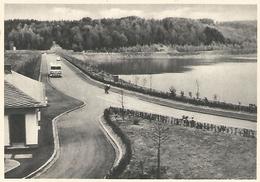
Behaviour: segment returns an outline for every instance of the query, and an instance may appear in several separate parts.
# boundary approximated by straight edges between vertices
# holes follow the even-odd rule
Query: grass
[[[179,179],[256,179],[256,139],[237,136],[229,134],[209,132],[192,128],[186,128],[181,126],[169,125],[170,129],[170,139],[162,146],[161,155],[161,164],[163,171],[162,178]],[[151,125],[150,121],[139,118],[138,125],[133,124],[137,118],[132,118],[126,117],[124,123],[119,115],[111,115],[112,121],[116,123],[126,134],[131,141],[132,149],[132,158],[126,170],[121,175],[119,178],[140,178],[141,169],[141,165],[143,165],[143,170],[147,178],[155,178],[156,152],[153,141],[149,137],[145,137],[144,133],[151,131]]]
[[[42,165],[49,159],[53,152],[54,146],[52,127],[52,119],[61,113],[80,105],[84,103],[80,101],[68,96],[53,88],[47,81],[47,74],[43,74],[42,77],[44,83],[46,87],[46,94],[48,98],[49,106],[43,109],[42,110],[40,125],[41,129],[39,131],[39,146],[33,149],[11,150],[6,150],[5,153],[19,154],[32,153],[34,158],[30,159],[21,159],[17,160],[22,164],[19,167],[5,174],[5,178],[21,178],[29,174],[37,169]]]
[[[5,51],[4,56],[4,63],[7,64],[11,64],[13,70],[21,74],[36,80],[38,80],[39,75],[40,71],[41,57],[41,53],[38,51]]]

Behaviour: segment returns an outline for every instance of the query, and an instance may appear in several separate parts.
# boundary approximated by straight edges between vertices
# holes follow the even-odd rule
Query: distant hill
[[[226,39],[230,39],[232,42],[236,42],[241,43],[246,42],[244,41],[255,43],[257,42],[257,21],[233,21],[231,22],[223,22],[216,24],[216,28],[223,34]]]
[[[165,18],[161,20],[149,19],[145,19],[135,16],[123,17],[125,18],[92,19],[88,17],[82,19],[78,21],[48,21],[26,20],[9,20],[5,21],[5,49],[10,49],[14,46],[18,49],[50,49],[54,41],[63,48],[78,51],[86,50],[103,51],[108,51],[115,48],[128,47],[139,45],[146,45],[157,44],[186,46],[184,45],[198,46],[216,44],[235,45],[238,47],[256,47],[256,21],[246,21],[226,22],[216,23],[210,19],[201,19],[197,20],[184,18]]]

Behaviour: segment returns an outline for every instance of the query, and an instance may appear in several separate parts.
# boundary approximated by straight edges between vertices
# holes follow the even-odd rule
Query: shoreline
[[[84,59],[89,59],[93,61],[100,59],[109,60],[110,62],[113,58],[113,60],[124,59],[192,59],[215,59],[217,55],[220,58],[240,59],[249,60],[257,60],[257,54],[255,53],[243,54],[232,54],[231,52],[223,50],[214,50],[210,51],[205,51],[183,52],[174,53],[170,52],[106,52],[108,53],[102,52],[72,52],[72,56],[82,56],[80,57]]]

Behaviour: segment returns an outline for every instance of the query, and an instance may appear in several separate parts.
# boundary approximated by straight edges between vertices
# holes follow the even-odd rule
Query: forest
[[[131,16],[116,19],[112,18],[106,19],[93,19],[86,17],[76,21],[46,21],[12,19],[4,22],[5,28],[4,37],[5,50],[12,49],[14,45],[18,50],[43,50],[50,49],[55,41],[61,48],[77,51],[90,50],[99,52],[102,51],[110,51],[116,48],[139,46],[149,46],[154,44],[173,45],[186,46],[184,45],[195,46],[207,46],[212,44],[229,45],[241,48],[245,47],[249,47],[256,50],[256,21],[239,22],[216,22],[210,19],[199,19],[173,18],[165,18],[161,20],[151,19],[145,19],[135,16]]]

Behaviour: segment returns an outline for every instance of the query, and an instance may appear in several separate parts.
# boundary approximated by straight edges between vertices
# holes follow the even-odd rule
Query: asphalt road
[[[109,94],[105,94],[103,89],[94,86],[85,81],[77,69],[72,70],[70,65],[61,62],[63,71],[63,78],[50,78],[51,81],[55,87],[66,94],[82,101],[86,102],[86,106],[78,110],[72,112],[60,118],[58,125],[58,131],[60,139],[60,146],[61,150],[60,157],[52,167],[39,177],[42,178],[103,178],[112,165],[115,158],[115,154],[113,149],[100,128],[98,121],[99,117],[103,114],[104,109],[110,106],[121,107],[121,95],[113,92]],[[218,124],[223,124],[227,126],[231,126],[252,129],[256,130],[256,123],[248,121],[211,115],[175,109],[160,105],[155,104],[141,100],[133,96],[124,96],[124,104],[125,108],[134,109],[149,112],[177,117],[181,117],[182,115],[193,116],[196,121]],[[57,56],[48,54],[46,57],[47,62],[55,61],[56,57]]]
[[[103,178],[107,172],[112,166],[115,159],[115,153],[113,147],[108,141],[100,128],[98,120],[99,116],[103,112],[104,108],[100,102],[94,102],[97,100],[93,97],[91,97],[91,90],[89,90],[87,85],[72,72],[68,68],[64,67],[64,76],[61,78],[51,78],[51,82],[60,90],[66,94],[79,99],[88,103],[85,107],[65,115],[60,118],[57,125],[60,142],[60,155],[58,159],[50,169],[37,178]],[[46,56],[48,64],[56,59],[56,56],[52,55],[46,55]]]

